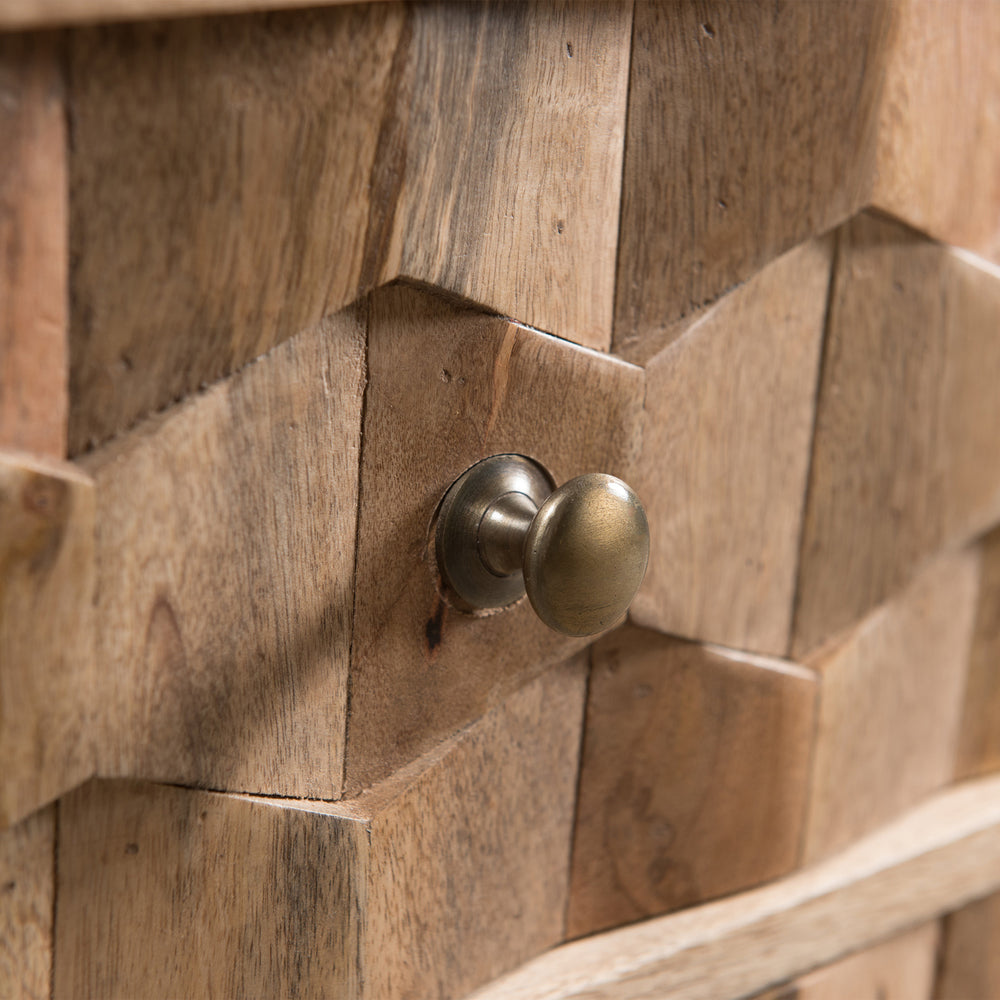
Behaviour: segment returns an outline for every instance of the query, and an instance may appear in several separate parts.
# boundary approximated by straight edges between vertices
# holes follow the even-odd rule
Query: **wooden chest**
[[[1000,201],[1000,4],[989,0],[730,3],[719,0],[329,5],[295,11],[257,0],[3,0],[0,16],[0,997],[642,998],[828,997],[963,1000],[1000,996],[1000,696]],[[645,505],[651,537],[649,570],[624,622],[596,637],[563,636],[540,622],[525,599],[496,612],[469,612],[443,587],[434,550],[437,512],[447,488],[474,463],[494,454],[528,455],[560,483],[585,472],[610,472],[633,486]]]

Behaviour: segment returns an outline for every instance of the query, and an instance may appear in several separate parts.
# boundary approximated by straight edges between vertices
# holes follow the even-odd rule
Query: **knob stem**
[[[489,506],[480,523],[478,533],[479,556],[491,572],[502,577],[521,571],[525,541],[532,522],[538,510],[537,504],[527,495],[517,492],[510,492],[501,496]]]

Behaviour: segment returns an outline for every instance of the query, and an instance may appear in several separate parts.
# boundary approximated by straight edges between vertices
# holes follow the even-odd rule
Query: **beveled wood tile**
[[[646,578],[630,612],[636,622],[668,633],[783,656],[789,645],[802,513],[810,454],[817,375],[830,273],[832,243],[825,239],[810,242],[777,260],[723,298],[677,340],[648,362],[643,439],[636,486],[648,510],[652,552]]]
[[[939,923],[934,921],[808,974],[793,982],[758,995],[752,1000],[877,1000],[931,1000],[933,995],[938,944],[940,939]]]
[[[30,1000],[49,1000],[51,993],[51,978],[53,935],[54,866],[56,806],[48,806],[7,830],[0,831],[0,996]]]
[[[1000,531],[994,531],[980,543],[981,561],[980,584],[972,637],[962,719],[960,727],[955,777],[961,779],[1000,770]]]
[[[0,761],[0,828],[16,822],[95,773],[95,730],[99,670],[95,655],[95,493],[93,481],[69,463],[37,458],[22,453],[0,451]]]
[[[635,361],[648,357],[677,334],[675,323],[712,302],[781,253],[845,220],[869,202],[876,147],[880,92],[890,31],[890,6],[882,2],[845,6],[784,1],[768,6],[710,1],[706,3],[636,4],[615,314],[614,350]]]
[[[450,485],[470,466],[491,454],[520,453],[541,463],[559,484],[583,472],[604,471],[630,481],[641,422],[643,370],[410,287],[394,286],[375,293],[371,304],[358,555],[345,786],[353,793],[389,774],[484,713],[515,688],[587,643],[549,630],[524,600],[498,613],[473,615],[460,612],[442,597],[432,543],[437,508]]]
[[[364,316],[351,309],[286,342],[252,365],[87,456],[85,464],[97,482],[98,653],[105,716],[100,748],[100,774],[134,776],[211,788],[330,799],[341,792],[352,608],[362,392],[364,383]]]
[[[972,998],[997,996],[1000,991],[1000,895],[994,894],[953,912],[944,919],[938,978],[934,994],[935,1000],[968,1000]]]
[[[806,661],[820,674],[820,704],[804,843],[804,859],[810,862],[843,848],[897,816],[952,780],[979,579],[979,555],[972,549],[942,555],[925,568],[905,589],[867,618],[838,645],[817,652]]]
[[[737,892],[790,872],[798,864],[805,809],[818,686],[813,673],[790,663],[676,640],[628,626],[600,640],[593,649],[574,842],[567,934],[576,937]]]
[[[871,609],[897,592],[933,553],[975,536],[1000,520],[1000,465],[989,457],[1000,453],[1000,337],[1000,277],[966,256],[943,247],[884,217],[861,215],[841,230],[826,340],[802,547],[793,652],[797,659],[849,627]]]
[[[66,454],[68,353],[67,348],[67,149],[65,104],[57,38],[46,34],[0,35],[0,137],[0,300],[0,448],[17,449],[58,459]]]
[[[977,1],[943,4],[928,0],[904,0],[896,6],[894,39],[885,66],[885,83],[880,112],[878,151],[872,203],[943,242],[968,248],[995,260],[1000,259],[1000,176],[996,152],[1000,138],[1000,63],[996,56],[1000,43],[1000,10],[995,3]]]

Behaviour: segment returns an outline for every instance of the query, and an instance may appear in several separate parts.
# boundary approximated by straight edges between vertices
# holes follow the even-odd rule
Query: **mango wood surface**
[[[956,768],[956,778],[963,778],[1000,770],[1000,531],[994,531],[980,542],[981,562],[979,592],[972,635],[963,711],[959,734]]]
[[[707,3],[640,3],[636,5],[616,295],[614,349],[628,358],[646,357],[675,335],[673,324],[709,303],[785,250],[838,224],[867,203],[874,164],[879,93],[890,20],[886,2],[852,5],[802,3],[786,0],[767,6],[711,0]]]
[[[606,349],[610,346],[633,5],[626,0],[557,1],[544,4],[510,3],[409,6],[412,33],[393,57],[404,62],[405,81],[394,95],[397,105],[382,122],[373,200],[388,217],[369,228],[369,239],[388,238],[376,283],[402,276],[454,292],[499,313],[589,347]]]
[[[71,449],[75,454],[312,325],[377,285],[404,276],[467,296],[496,311],[596,348],[609,345],[632,5],[612,3],[384,5],[85,29],[70,35],[72,278]]]
[[[94,773],[95,751],[93,730],[98,670],[94,655],[95,501],[93,482],[68,463],[39,459],[18,452],[0,452],[0,759],[4,764],[0,783],[0,828],[15,822]]]
[[[989,0],[965,0],[955,3],[940,3],[935,0],[901,0],[896,4],[894,41],[885,64],[885,85],[879,119],[879,142],[872,203],[934,237],[996,259],[1000,258],[1000,167],[997,153],[1000,135],[1000,7]]]
[[[452,482],[474,463],[493,454],[519,453],[539,461],[559,484],[583,472],[604,471],[630,481],[641,419],[643,375],[641,369],[408,287],[396,286],[377,292],[371,300],[369,335],[369,384],[366,392],[355,612],[345,786],[353,792],[382,778],[482,714],[507,693],[586,643],[548,630],[525,600],[496,614],[464,614],[442,597],[432,545],[437,507]]]
[[[139,783],[97,781],[68,794],[61,804],[54,996],[124,998],[275,996],[288,995],[347,997],[357,994],[361,969],[346,958],[358,953],[366,897],[363,872],[369,853],[363,824],[339,821],[288,800],[249,800],[180,788]]]
[[[831,263],[831,241],[825,239],[810,242],[777,260],[720,301],[678,339],[648,362],[642,449],[635,487],[646,506],[651,528],[651,553],[646,579],[630,610],[635,622],[683,636],[781,656],[787,651],[791,624],[802,511],[808,471],[816,382]]]
[[[814,674],[792,664],[689,643],[628,627],[601,639],[593,649],[574,841],[567,934],[575,937],[736,892],[788,873],[797,865],[805,811],[818,686]]]
[[[943,936],[938,979],[934,994],[935,1000],[970,1000],[974,998],[988,998],[1000,995],[1000,896],[993,895],[962,908],[947,916],[943,923]]]
[[[953,775],[979,576],[978,552],[968,550],[943,556],[927,567],[908,587],[863,622],[839,647],[819,653],[807,662],[821,675],[819,722],[813,761],[808,817],[803,847],[806,862],[841,848],[899,814],[951,780]]]
[[[0,36],[0,286],[0,446],[62,459],[66,450],[68,398],[67,315],[67,156],[65,107],[57,41],[50,35]]]
[[[56,806],[50,806],[37,812],[10,829],[0,831],[0,996],[28,1000],[50,1000],[53,935],[54,865]]]
[[[885,218],[863,214],[841,229],[821,378],[802,549],[793,649],[797,659],[846,628],[900,588],[932,553],[973,536],[1000,520],[1000,465],[990,458],[1000,452],[1000,276],[962,253],[948,250]]]
[[[368,187],[379,134],[374,125],[385,112],[392,60],[403,22],[402,12],[393,5],[376,4],[297,13],[84,28],[69,35],[69,101],[75,127],[71,159],[72,346],[70,447],[74,454],[246,363],[288,337],[305,330],[356,296],[370,205]]]
[[[935,980],[936,954],[940,936],[938,922],[932,922],[806,975],[792,983],[757,995],[753,1000],[932,1000]],[[981,994],[968,994],[964,1000],[972,1000]]]
[[[789,979],[950,911],[1000,886],[1000,778],[989,777],[949,788],[840,854],[765,887],[688,910],[591,937],[557,948],[472,995],[475,1000],[636,1000],[667,996],[674,1000],[714,1000],[744,996]]]
[[[13,30],[36,27],[49,27],[93,22],[130,21],[158,18],[205,15],[301,7],[304,0],[6,0],[0,8],[0,30]],[[344,5],[352,0],[309,0],[308,6]],[[353,0],[355,2],[370,2],[370,0]]]
[[[0,37],[0,445],[62,458],[68,448],[97,479],[97,587],[93,575],[94,488],[85,475],[0,452],[0,826],[93,772],[200,786],[96,782],[0,834],[0,995],[458,997],[573,935],[783,878],[780,883],[556,951],[481,996],[741,996],[795,978],[797,996],[927,996],[935,925],[850,959],[843,956],[1000,887],[1000,778],[931,796],[951,779],[997,767],[996,540],[953,551],[1000,521],[1000,273],[882,217],[862,215],[834,238],[814,238],[869,203],[940,239],[1000,257],[1000,15],[987,2],[751,3],[378,3]],[[582,471],[612,471],[636,485],[651,514],[651,572],[632,612],[635,624],[597,643],[588,696],[580,641],[548,633],[524,603],[493,615],[468,616],[443,597],[432,551],[435,510],[448,485],[473,462],[503,450],[537,457],[560,482]],[[995,913],[976,906],[951,917],[940,989],[991,992]],[[13,0],[0,10],[0,28],[28,20],[193,13],[259,0]],[[52,984],[57,852],[60,930]]]
[[[354,567],[361,402],[364,377],[364,317],[349,309],[282,345],[236,375],[154,418],[86,459],[98,489],[98,643],[105,725],[101,743],[100,774],[126,775],[222,789],[327,798],[338,797],[341,788]]]
[[[68,402],[67,161],[65,106],[58,40],[54,35],[0,36],[0,449],[21,449],[33,457],[0,452],[0,760],[5,768],[0,784],[0,827],[35,808],[93,770],[94,758],[85,733],[92,689],[92,637],[83,629],[92,596],[93,568],[85,566],[87,550],[92,560],[93,505],[89,487],[63,465],[38,473],[38,458],[61,459],[66,451]],[[49,1000],[53,937],[55,807],[50,805],[0,832],[0,997]],[[82,587],[79,608],[72,605],[75,587]]]
[[[62,808],[55,997],[202,996],[457,997],[562,939],[575,785],[585,686],[585,664],[580,657],[539,679],[449,742],[354,801],[336,804],[231,796],[137,783],[93,783],[67,797]]]

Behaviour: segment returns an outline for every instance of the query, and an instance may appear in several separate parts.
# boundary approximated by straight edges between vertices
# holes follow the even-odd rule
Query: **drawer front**
[[[745,5],[710,2],[372,3],[275,12],[153,5],[121,13],[96,0],[26,0],[0,20],[0,284],[0,815],[0,995],[437,997],[967,995],[989,993],[1000,821],[1000,622],[1000,168],[1000,16],[990,4]],[[525,455],[558,487],[585,473],[609,473],[636,490],[649,525],[649,565],[626,618],[598,636],[565,636],[542,623],[528,598],[473,611],[442,576],[437,530],[443,497],[464,472],[494,455]]]

